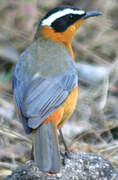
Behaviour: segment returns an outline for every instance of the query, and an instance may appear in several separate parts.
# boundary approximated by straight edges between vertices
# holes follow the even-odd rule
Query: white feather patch
[[[41,25],[44,26],[46,25],[51,26],[52,23],[57,19],[69,14],[80,15],[86,14],[85,13],[85,11],[83,10],[75,10],[68,8],[67,9],[61,10],[56,12],[52,14],[41,22]]]
[[[35,73],[32,79],[34,80],[40,76],[40,74],[39,73]]]

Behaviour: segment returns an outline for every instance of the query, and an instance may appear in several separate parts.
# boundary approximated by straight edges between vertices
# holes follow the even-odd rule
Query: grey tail
[[[51,122],[47,124],[42,124],[36,131],[34,134],[33,141],[33,147],[34,159],[37,165],[41,171],[48,172],[57,173],[59,172],[61,167],[60,154],[56,129],[53,122]]]

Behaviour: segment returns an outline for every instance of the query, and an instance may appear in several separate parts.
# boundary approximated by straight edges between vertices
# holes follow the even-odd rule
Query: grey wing
[[[18,110],[18,113],[21,121],[24,127],[25,132],[28,134],[32,132],[32,129],[29,127],[28,126],[26,117],[24,116],[21,110],[22,101],[24,96],[25,88],[26,90],[26,85],[27,83],[22,81],[22,82],[19,80],[17,78],[14,73],[12,79],[12,84],[13,94],[17,110]]]
[[[41,125],[42,122],[50,115],[54,112],[55,112],[58,107],[65,101],[72,89],[76,87],[77,85],[77,76],[75,73],[71,74],[67,73],[69,74],[65,74],[62,76],[48,80],[41,77],[36,78],[38,79],[32,80],[32,81],[25,92],[21,107],[22,109],[22,113],[28,120],[28,125],[29,127],[34,129]]]

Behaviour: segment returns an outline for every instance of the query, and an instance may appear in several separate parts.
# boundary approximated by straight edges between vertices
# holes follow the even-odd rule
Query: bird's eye
[[[73,19],[74,16],[71,14],[69,16],[70,19]]]

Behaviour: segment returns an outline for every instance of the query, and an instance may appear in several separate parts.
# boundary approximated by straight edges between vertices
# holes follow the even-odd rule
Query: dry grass
[[[66,140],[70,149],[75,152],[82,151],[96,153],[107,159],[118,169],[118,120],[118,104],[117,100],[118,92],[118,84],[117,80],[118,74],[118,43],[117,30],[118,28],[117,23],[118,13],[117,8],[118,10],[117,0],[111,0],[104,2],[104,0],[96,1],[89,0],[83,1],[74,1],[68,0],[66,3],[92,10],[100,9],[104,14],[104,15],[100,17],[94,18],[83,24],[73,42],[75,52],[75,56],[79,61],[88,63],[92,65],[95,64],[111,69],[107,77],[102,82],[95,85],[86,85],[79,82],[79,95],[77,108],[71,119],[65,125],[63,129]],[[23,1],[13,0],[1,0],[0,3],[0,178],[6,176],[21,163],[30,158],[31,142],[30,137],[25,136],[21,123],[17,120],[18,118],[15,113],[12,97],[11,82],[11,74],[14,63],[17,59],[18,56],[32,40],[36,27],[36,22],[38,22],[39,17],[43,16],[47,10],[59,4],[57,0],[41,1],[35,1],[31,0],[29,1],[21,0]],[[65,3],[64,1],[60,1],[61,3]]]

